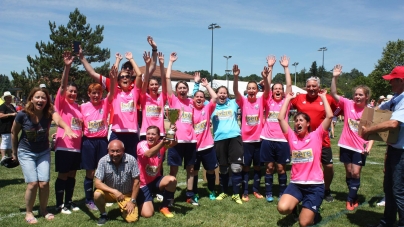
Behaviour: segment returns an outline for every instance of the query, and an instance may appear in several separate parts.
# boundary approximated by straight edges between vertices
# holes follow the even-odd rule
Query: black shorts
[[[321,161],[323,165],[332,164],[333,164],[333,158],[332,151],[331,147],[322,147],[322,150]]]
[[[79,152],[74,152],[61,150],[57,150],[55,154],[55,172],[63,173],[67,173],[74,170],[80,170],[81,158],[81,153]]]
[[[99,138],[89,138],[84,136],[82,139],[81,154],[81,165],[82,169],[89,170],[96,170],[98,165],[99,160],[103,157],[108,154],[107,145],[108,147],[108,141],[106,137],[102,138],[98,137]]]
[[[344,163],[345,164],[354,164],[360,166],[365,166],[367,156],[361,153],[344,148],[340,147],[340,161]]]
[[[214,142],[214,146],[219,164],[220,165],[227,166],[230,164],[240,164],[244,165],[244,158],[243,143],[240,135],[238,137],[226,139]]]

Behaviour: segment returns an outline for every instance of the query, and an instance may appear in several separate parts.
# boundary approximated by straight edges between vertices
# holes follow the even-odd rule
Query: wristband
[[[157,49],[152,49],[153,52],[157,52],[158,49],[156,48]]]

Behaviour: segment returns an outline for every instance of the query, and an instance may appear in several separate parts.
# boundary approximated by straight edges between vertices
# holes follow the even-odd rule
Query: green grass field
[[[204,182],[199,182],[199,193],[202,197],[200,201],[201,206],[197,207],[185,203],[185,171],[181,170],[178,176],[179,185],[175,195],[175,206],[172,210],[176,217],[169,219],[157,212],[151,219],[140,218],[135,226],[219,226],[223,227],[230,226],[298,226],[297,222],[290,216],[284,216],[279,214],[276,208],[277,198],[271,203],[257,199],[251,194],[249,202],[238,205],[229,198],[222,201],[212,201],[207,197],[206,186]],[[386,145],[381,142],[375,142],[362,173],[359,195],[360,206],[354,211],[349,212],[344,208],[348,190],[345,181],[345,172],[343,164],[339,162],[338,137],[332,140],[335,174],[331,189],[335,199],[332,203],[323,202],[321,211],[322,221],[316,226],[364,226],[368,224],[377,223],[382,216],[384,208],[375,205],[383,195],[382,183],[383,179],[383,161]],[[7,169],[1,166],[0,189],[0,226],[22,226],[27,225],[24,220],[25,205],[24,200],[24,194],[26,187],[20,166],[14,169]],[[74,199],[82,210],[68,215],[57,213],[54,220],[48,221],[41,217],[37,217],[40,226],[95,226],[99,217],[99,213],[89,211],[84,204],[83,180],[85,175],[85,171],[78,171],[76,179],[77,180]],[[118,206],[116,204],[108,208],[110,220],[105,226],[114,226],[129,225],[122,220]],[[54,171],[54,154],[52,154],[51,174],[49,206],[49,212],[55,212],[54,207],[55,203],[54,184],[57,175]],[[340,135],[343,123],[338,123],[336,127],[336,135]],[[277,176],[274,176],[274,195],[277,195]],[[261,179],[262,192],[264,195],[264,178]],[[34,209],[38,211],[38,197]],[[290,165],[287,172],[290,178]],[[156,210],[159,206],[158,201],[155,206]],[[200,171],[200,179],[202,179],[202,171]],[[165,166],[166,173],[169,166]]]

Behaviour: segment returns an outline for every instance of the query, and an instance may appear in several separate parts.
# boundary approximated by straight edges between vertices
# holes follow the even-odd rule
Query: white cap
[[[46,85],[44,84],[40,84],[39,87],[42,88],[46,88]]]
[[[7,91],[5,91],[3,97],[10,96],[12,96],[11,92]]]
[[[379,99],[383,99],[384,101],[385,97],[385,95],[384,97],[383,95],[379,97]]]
[[[386,100],[388,101],[392,99],[393,95],[387,95]]]

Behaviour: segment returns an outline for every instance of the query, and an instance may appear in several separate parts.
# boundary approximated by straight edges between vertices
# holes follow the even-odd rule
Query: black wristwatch
[[[131,198],[131,202],[134,204],[136,204],[136,199]]]

